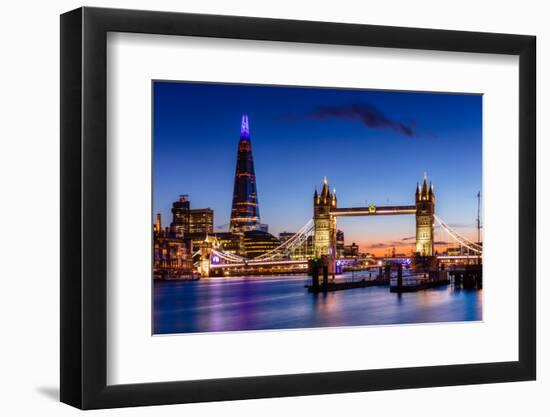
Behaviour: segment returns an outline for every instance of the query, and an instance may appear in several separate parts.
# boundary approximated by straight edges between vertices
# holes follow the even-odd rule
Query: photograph
[[[265,414],[266,403],[272,415],[317,411],[325,414],[377,412],[416,415],[452,408],[456,415],[496,414],[538,415],[546,385],[540,383],[539,343],[549,337],[540,328],[537,273],[544,260],[540,224],[541,185],[538,122],[540,39],[550,31],[542,15],[523,5],[510,9],[478,8],[475,20],[467,8],[431,14],[380,4],[387,15],[355,4],[310,8],[293,1],[288,13],[225,4],[216,6],[168,10],[64,6],[56,34],[46,11],[33,23],[42,30],[26,33],[17,72],[35,72],[49,34],[58,51],[46,77],[5,77],[15,94],[10,107],[24,109],[7,143],[21,147],[23,163],[10,155],[7,179],[28,177],[29,184],[5,205],[25,222],[8,221],[10,245],[22,259],[8,259],[14,273],[7,273],[9,321],[26,334],[13,353],[40,341],[41,349],[14,364],[7,381],[30,381],[36,395],[12,395],[10,405],[15,411],[34,402],[42,410],[48,397],[80,410],[131,407],[136,413],[149,414],[155,405],[172,416],[185,408],[216,415]],[[59,285],[50,285],[41,273],[35,276],[41,290],[32,292],[39,314],[20,298],[20,270],[32,260],[37,265],[53,264]],[[54,203],[45,228],[59,225],[59,232],[31,233],[36,211],[50,197]],[[31,92],[53,90],[34,113],[21,86]],[[39,184],[53,166],[59,194]],[[44,140],[48,123],[59,128],[59,146]],[[36,261],[30,256],[29,241],[47,240]],[[59,256],[47,251],[58,234]]]
[[[152,335],[170,334],[460,322],[483,320],[482,259],[483,250],[482,129],[483,99],[482,94],[291,86],[152,80],[152,125],[153,175],[151,255],[152,269]]]

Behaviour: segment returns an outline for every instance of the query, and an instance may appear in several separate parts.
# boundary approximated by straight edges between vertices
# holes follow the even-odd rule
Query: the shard
[[[235,175],[232,207],[230,225],[230,231],[234,233],[240,233],[252,230],[258,230],[260,225],[260,217],[257,192],[251,143],[248,116],[244,114],[241,121],[240,138],[238,146],[238,151]]]

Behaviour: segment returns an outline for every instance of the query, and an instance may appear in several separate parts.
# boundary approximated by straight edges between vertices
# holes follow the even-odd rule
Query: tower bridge
[[[327,256],[333,258],[336,250],[337,217],[392,215],[415,215],[416,221],[416,252],[423,257],[432,257],[434,253],[435,195],[432,183],[428,187],[426,175],[421,188],[418,183],[415,192],[415,205],[397,206],[380,206],[370,205],[366,207],[355,207],[345,208],[337,206],[336,190],[330,191],[327,179],[325,177],[322,189],[319,195],[316,189],[313,197],[314,207],[313,217],[314,221],[314,251],[316,257]]]
[[[313,198],[313,218],[290,238],[274,249],[252,259],[226,252],[213,241],[207,239],[195,254],[199,258],[194,265],[203,277],[213,274],[230,273],[252,274],[273,273],[302,273],[308,270],[308,262],[313,258],[322,259],[324,265],[328,267],[331,275],[335,274],[338,265],[347,260],[339,260],[336,256],[337,217],[365,216],[414,215],[416,222],[416,239],[414,261],[423,262],[425,267],[433,267],[437,262],[434,246],[434,230],[436,222],[452,239],[476,254],[479,259],[482,255],[482,248],[480,244],[472,242],[452,229],[435,214],[435,195],[433,185],[428,183],[425,175],[422,185],[416,184],[414,205],[391,206],[339,207],[335,190],[330,192],[328,182],[325,178],[321,192],[315,191]],[[313,253],[308,255],[303,249],[309,238],[313,244]],[[446,256],[445,261],[453,261],[452,257]]]

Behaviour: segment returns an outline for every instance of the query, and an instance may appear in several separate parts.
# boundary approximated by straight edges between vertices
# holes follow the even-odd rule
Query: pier
[[[482,264],[476,264],[472,265],[466,265],[459,267],[457,267],[449,272],[449,275],[452,276],[455,287],[459,288],[468,289],[482,289]]]
[[[396,279],[390,287],[390,292],[395,293],[415,292],[432,288],[448,285],[450,284],[449,276],[447,271],[429,271],[431,272],[417,274],[411,277],[407,277],[406,279]]]
[[[372,273],[362,274],[358,277],[352,276],[351,280],[339,281],[329,267],[329,260],[326,256],[317,261],[310,261],[309,266],[311,277],[311,285],[305,285],[309,293],[319,293],[375,286],[388,286],[391,293],[411,293],[452,284],[455,288],[472,289],[482,289],[482,264],[457,266],[451,271],[440,268],[429,270],[411,272],[404,276],[403,264],[399,263],[388,263],[383,267],[378,268],[379,272],[373,277]],[[392,276],[393,271],[397,273]]]
[[[336,291],[348,289],[369,287],[374,286],[385,286],[389,285],[389,279],[384,276],[379,276],[370,279],[368,278],[363,278],[357,281],[355,280],[351,281],[337,282],[333,281],[329,282],[324,282],[320,284],[317,281],[317,284],[307,285],[306,287],[309,293],[313,293],[328,292]]]

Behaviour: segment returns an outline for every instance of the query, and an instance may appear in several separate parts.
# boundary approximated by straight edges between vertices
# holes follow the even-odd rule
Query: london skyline
[[[242,114],[248,113],[256,173],[258,198],[263,223],[269,224],[270,234],[297,230],[312,217],[311,197],[316,185],[319,190],[325,175],[337,190],[339,203],[345,206],[412,204],[416,187],[425,172],[434,184],[438,199],[438,214],[471,238],[475,238],[476,194],[481,189],[482,125],[481,115],[482,99],[480,95],[331,89],[169,82],[154,82],[154,213],[160,212],[168,220],[172,202],[181,194],[188,194],[193,207],[211,207],[214,211],[215,231],[228,231],[231,209],[236,150]],[[399,251],[413,247],[414,217],[400,217],[369,219],[349,219],[339,222],[339,228],[345,232],[346,243],[357,242],[363,251],[378,252],[394,247]]]

